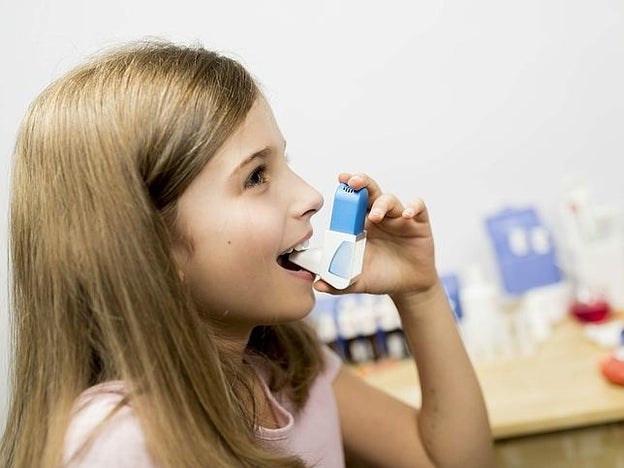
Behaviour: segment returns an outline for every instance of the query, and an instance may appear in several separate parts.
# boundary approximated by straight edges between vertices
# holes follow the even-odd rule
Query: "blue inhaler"
[[[341,183],[336,190],[333,203],[330,226],[325,233],[322,247],[292,252],[289,257],[290,261],[316,274],[336,289],[344,289],[354,282],[362,270],[366,239],[366,233],[364,226],[368,202],[368,192],[366,188],[355,190],[346,184]]]

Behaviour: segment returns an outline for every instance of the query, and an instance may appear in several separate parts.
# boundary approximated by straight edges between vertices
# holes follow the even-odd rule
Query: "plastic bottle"
[[[344,348],[339,338],[337,325],[333,314],[327,313],[322,313],[317,317],[316,326],[317,334],[321,342],[328,346],[338,354],[341,358],[346,359]]]
[[[376,313],[377,301],[377,296],[364,294],[360,296],[356,322],[360,337],[369,343],[371,355],[369,360],[378,360],[382,357],[383,353],[382,347],[378,338],[378,326]]]
[[[346,295],[341,297],[337,307],[337,316],[338,332],[340,337],[344,343],[345,356],[348,361],[354,364],[363,364],[373,359],[373,352],[371,344],[365,337],[361,336],[357,322],[358,306],[355,295]]]
[[[489,360],[501,354],[506,354],[510,346],[510,340],[509,331],[502,313],[500,297],[496,288],[491,282],[487,281],[481,268],[477,265],[473,265],[465,273],[462,283],[461,297],[463,314],[462,331],[466,348],[473,358],[480,360]]]
[[[404,334],[399,316],[394,304],[388,296],[380,296],[378,300],[378,315],[379,327],[383,335],[383,356],[391,359],[400,360],[408,357],[410,353]]]

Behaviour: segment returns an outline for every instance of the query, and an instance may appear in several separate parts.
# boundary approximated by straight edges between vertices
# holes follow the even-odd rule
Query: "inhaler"
[[[329,229],[325,232],[322,247],[292,252],[289,256],[289,261],[317,275],[326,282],[337,289],[344,289],[354,282],[361,273],[366,241],[366,233],[364,225],[368,202],[368,192],[366,188],[356,190],[341,182],[335,192]]]

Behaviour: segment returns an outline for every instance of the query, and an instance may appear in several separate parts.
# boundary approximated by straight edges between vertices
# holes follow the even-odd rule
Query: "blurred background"
[[[11,154],[18,125],[29,103],[50,82],[90,54],[132,40],[154,37],[185,43],[199,43],[237,58],[253,72],[266,92],[288,144],[292,167],[331,200],[338,171],[362,171],[373,175],[385,189],[406,200],[423,196],[431,211],[440,273],[451,278],[459,291],[468,283],[481,285],[476,302],[496,296],[505,306],[527,304],[526,294],[545,286],[562,284],[566,294],[601,296],[616,310],[622,305],[618,279],[623,274],[620,209],[624,198],[624,92],[624,3],[611,0],[592,0],[500,2],[492,0],[421,2],[372,2],[321,0],[316,2],[266,1],[205,1],[111,0],[104,2],[33,0],[10,2],[0,2],[0,47],[2,62],[0,82],[0,263],[7,266],[7,212]],[[8,323],[8,268],[2,267],[0,275],[0,420],[4,422],[7,395]],[[506,241],[525,264],[509,262],[500,248]],[[314,222],[318,233],[324,229],[329,219],[329,202]],[[591,272],[601,270],[607,280],[593,284]],[[539,335],[543,330],[538,323],[530,332]],[[545,299],[531,299],[528,308]]]

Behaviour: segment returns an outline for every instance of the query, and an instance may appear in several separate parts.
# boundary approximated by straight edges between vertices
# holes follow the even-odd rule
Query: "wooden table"
[[[609,351],[599,347],[584,336],[582,325],[575,321],[568,320],[556,326],[550,338],[539,346],[533,355],[511,357],[494,361],[474,363],[487,405],[494,437],[498,439],[624,420],[624,387],[611,384],[602,377],[599,368],[599,362],[609,355]],[[361,369],[365,379],[373,385],[412,405],[420,405],[420,392],[416,383],[416,368],[410,360],[383,364]]]

